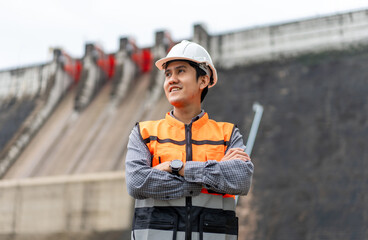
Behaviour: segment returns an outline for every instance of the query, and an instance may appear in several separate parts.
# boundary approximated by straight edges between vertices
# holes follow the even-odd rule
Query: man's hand
[[[221,161],[233,160],[236,159],[245,161],[249,161],[251,160],[248,154],[244,152],[245,151],[241,148],[230,148],[222,159]]]
[[[171,163],[171,161],[167,161],[165,162],[164,162],[153,167],[154,168],[159,170],[164,171],[171,173],[172,173],[170,165]],[[179,172],[179,175],[184,176],[184,168],[185,162],[182,168]]]
[[[170,165],[171,163],[170,161],[166,161],[166,162],[161,163],[153,167],[154,168],[155,168],[162,171],[166,171],[170,173],[171,173],[171,169]]]

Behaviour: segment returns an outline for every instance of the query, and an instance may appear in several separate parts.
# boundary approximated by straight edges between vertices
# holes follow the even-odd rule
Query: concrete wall
[[[282,57],[288,57],[310,52],[317,52],[329,50],[343,49],[351,45],[357,45],[368,42],[368,10],[354,12],[341,14],[286,23],[282,24],[260,27],[213,36],[210,37],[209,50],[216,66],[226,68],[268,60],[273,60]],[[202,33],[200,38],[196,36],[193,38],[200,41],[205,45],[202,41],[206,35]],[[196,28],[195,33],[199,34]]]
[[[0,181],[0,239],[26,239],[31,236],[38,236],[38,239],[59,239],[61,233],[71,239],[79,238],[84,234],[96,232],[105,232],[129,230],[131,219],[132,200],[126,193],[125,177],[123,173],[119,172],[105,173],[87,175],[71,176],[66,176],[17,180],[6,180]]]
[[[0,87],[4,88],[2,92],[0,90],[0,102],[6,103],[10,99],[14,99],[22,104],[22,101],[27,101],[26,97],[32,97],[37,103],[36,110],[31,113],[24,121],[21,127],[12,139],[8,139],[12,143],[3,149],[0,149],[0,179],[31,140],[35,133],[39,130],[58,104],[61,99],[72,84],[72,79],[66,72],[62,70],[56,59],[52,62],[44,65],[26,68],[0,72]]]
[[[337,240],[354,240],[368,239],[368,152],[367,148],[368,138],[368,46],[341,51],[334,51],[303,55],[295,58],[265,62],[231,69],[218,69],[219,80],[216,86],[210,89],[204,103],[204,108],[211,117],[219,121],[229,121],[237,124],[246,140],[254,116],[252,105],[256,100],[264,106],[263,116],[252,154],[252,160],[255,166],[255,172],[250,196],[240,198],[239,210],[241,234],[238,240],[273,240],[277,239],[290,240],[332,239]]]
[[[19,69],[11,71],[4,71],[0,72],[0,104],[9,98],[34,97],[39,93],[44,93],[46,85],[46,81],[40,81],[42,78],[42,70],[43,66],[36,66],[32,67],[23,69]]]

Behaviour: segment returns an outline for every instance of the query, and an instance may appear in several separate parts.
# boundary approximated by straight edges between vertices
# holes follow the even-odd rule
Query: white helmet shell
[[[184,40],[173,47],[167,55],[166,57],[159,60],[155,63],[156,67],[160,70],[164,69],[165,65],[168,61],[177,60],[187,60],[192,61],[198,63],[205,63],[205,65],[211,69],[213,77],[213,83],[209,87],[213,87],[217,82],[217,72],[214,66],[211,58],[209,54],[203,47],[196,43],[191,42],[186,40]]]

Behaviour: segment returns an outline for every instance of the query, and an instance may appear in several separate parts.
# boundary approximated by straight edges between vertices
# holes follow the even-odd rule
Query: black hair
[[[198,63],[188,60],[181,60],[177,59],[179,60],[172,60],[165,63],[164,68],[165,68],[171,63],[175,61],[182,61],[186,62],[196,70],[196,77],[197,83],[199,78],[199,77],[207,75],[207,74],[204,70],[199,67]],[[205,87],[207,88],[204,88],[201,94],[201,103],[202,103],[204,99],[208,92],[208,86]],[[213,81],[213,77],[211,73],[209,85],[213,84],[214,80]],[[212,74],[212,70],[210,68],[210,70]]]

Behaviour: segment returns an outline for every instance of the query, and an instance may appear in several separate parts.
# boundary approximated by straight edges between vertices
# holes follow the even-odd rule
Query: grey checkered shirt
[[[142,142],[138,127],[135,125],[129,137],[128,147],[126,158],[126,181],[129,194],[136,199],[144,199],[149,198],[165,200],[176,199],[189,196],[197,196],[203,187],[217,192],[235,195],[247,195],[251,184],[253,171],[254,167],[251,161],[233,160],[222,161],[210,160],[203,162],[191,161],[185,163],[185,177],[178,176],[151,167],[151,155],[146,145]],[[233,148],[241,148],[245,149],[243,142],[242,136],[236,127],[231,137],[228,149]]]

